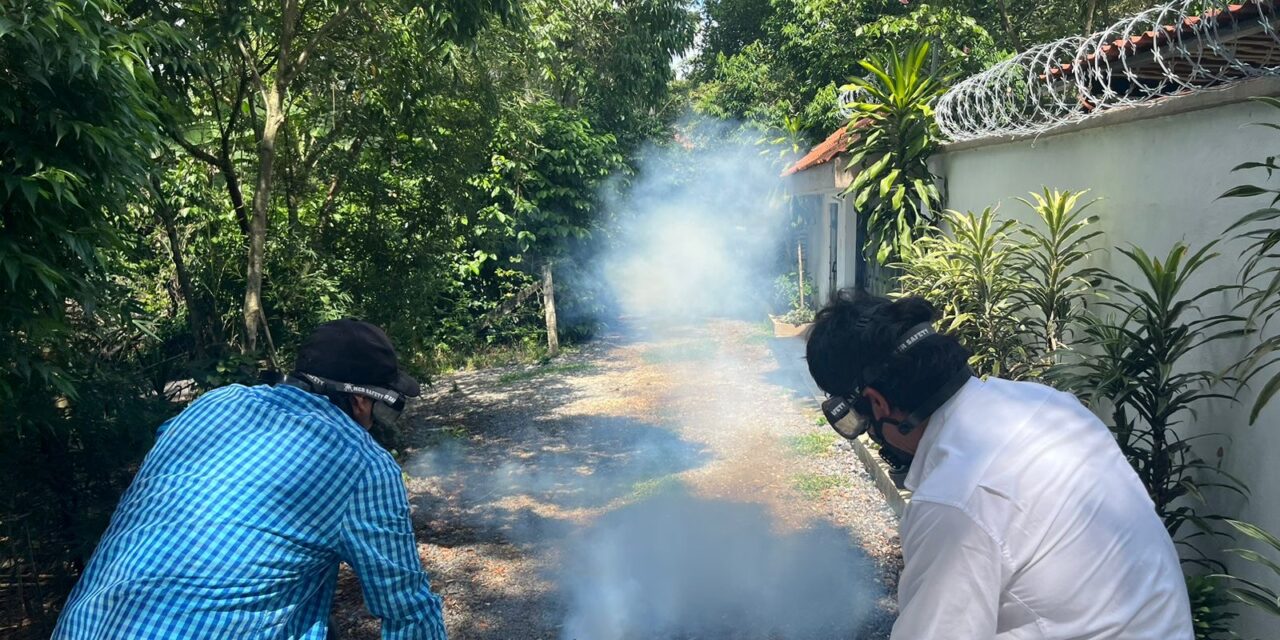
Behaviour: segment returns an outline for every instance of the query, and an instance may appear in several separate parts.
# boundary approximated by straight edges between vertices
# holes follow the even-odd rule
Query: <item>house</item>
[[[815,302],[820,303],[841,287],[868,286],[869,269],[864,255],[857,249],[865,243],[865,229],[858,224],[859,219],[852,205],[852,197],[844,194],[852,180],[853,176],[843,159],[847,150],[861,137],[858,131],[867,125],[866,119],[837,130],[782,172],[785,188],[791,199],[792,212],[803,222],[798,238],[805,254],[805,272],[813,280]]]

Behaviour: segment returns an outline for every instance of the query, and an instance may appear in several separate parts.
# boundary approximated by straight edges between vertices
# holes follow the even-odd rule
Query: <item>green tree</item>
[[[50,610],[69,587],[107,517],[100,496],[112,496],[126,479],[120,470],[139,457],[149,437],[138,429],[160,409],[154,395],[134,372],[139,343],[147,338],[147,324],[117,276],[133,262],[135,249],[124,230],[137,223],[131,202],[148,188],[149,156],[158,145],[150,51],[173,36],[169,30],[124,19],[124,7],[109,0],[74,2],[31,0],[7,3],[0,15],[0,272],[0,485],[0,534],[8,543],[6,562],[23,615],[47,630]]]
[[[899,53],[894,47],[888,53],[859,62],[869,76],[855,79],[847,86],[858,97],[853,105],[854,118],[863,120],[864,133],[849,155],[848,166],[858,173],[846,192],[854,197],[854,206],[865,219],[868,240],[862,251],[885,265],[936,223],[941,196],[927,162],[939,145],[939,136],[933,116],[933,104],[947,89],[947,75],[929,69],[930,47],[929,42],[920,42]]]
[[[358,103],[363,86],[376,78],[377,63],[370,55],[348,55],[354,52],[371,53],[370,44],[406,44],[393,37],[411,36],[433,53],[472,39],[492,14],[509,17],[515,9],[511,0],[445,0],[424,5],[393,2],[335,2],[308,3],[288,0],[231,5],[208,3],[158,5],[154,11],[158,20],[192,25],[194,42],[175,62],[171,83],[175,117],[168,133],[187,153],[221,171],[247,245],[244,288],[242,349],[249,354],[256,353],[265,315],[262,305],[263,275],[269,220],[276,209],[276,181],[282,137],[303,141],[304,153],[287,167],[304,171],[331,147],[352,140],[338,122],[339,111],[332,109],[329,130],[299,130],[295,122],[308,95],[351,98]],[[252,198],[247,206],[241,190],[242,175],[253,176]],[[334,75],[311,73],[318,60]]]

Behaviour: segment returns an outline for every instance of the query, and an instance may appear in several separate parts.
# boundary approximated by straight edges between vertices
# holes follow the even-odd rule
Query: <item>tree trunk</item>
[[[207,322],[202,302],[197,296],[183,257],[180,239],[175,223],[173,213],[164,197],[159,178],[154,175],[150,178],[157,200],[156,215],[163,225],[170,247],[180,292],[187,306],[189,330],[191,331],[196,356],[202,359],[205,355],[205,331]]]
[[[243,352],[247,354],[257,353],[257,341],[265,315],[262,308],[262,275],[267,227],[267,215],[270,202],[275,158],[275,146],[284,117],[283,92],[278,83],[274,81],[265,89],[266,108],[261,139],[258,146],[258,176],[253,201],[250,227],[243,316],[246,331]]]
[[[551,263],[547,262],[542,265],[542,284],[548,347],[548,355],[552,357],[557,356],[559,349],[558,330],[554,292],[554,286]]]
[[[803,242],[797,242],[797,249],[798,269],[797,273],[798,287],[798,309],[806,309],[805,301],[804,282],[803,249]]]

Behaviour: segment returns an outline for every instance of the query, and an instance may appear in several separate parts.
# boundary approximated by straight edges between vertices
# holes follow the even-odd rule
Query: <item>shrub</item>
[[[1084,211],[1097,201],[1078,203],[1086,192],[1057,191],[1044,188],[1041,193],[1031,193],[1032,200],[1019,199],[1035,211],[1044,228],[1024,226],[1017,229],[1026,240],[1026,248],[1017,267],[1026,283],[1017,294],[1022,298],[1030,335],[1036,349],[1046,360],[1050,360],[1066,348],[1100,279],[1102,270],[1087,266],[1087,259],[1098,250],[1088,245],[1103,232],[1092,228],[1099,218],[1084,215]]]
[[[868,245],[863,249],[881,265],[898,256],[934,222],[942,198],[927,162],[940,143],[932,105],[947,89],[950,79],[948,68],[934,69],[928,41],[921,41],[900,52],[891,43],[887,52],[858,63],[867,74],[865,78],[854,78],[844,89],[854,91],[858,98],[851,106],[857,119],[865,120],[864,133],[849,157],[848,166],[858,171],[847,192],[854,197],[854,206],[867,219]]]
[[[775,308],[784,308],[788,312],[794,311],[809,307],[804,301],[813,301],[813,281],[806,272],[804,277],[803,288],[803,300],[799,283],[795,273],[780,274],[774,281],[775,297]]]
[[[1221,576],[1237,584],[1227,590],[1230,595],[1246,605],[1259,609],[1272,616],[1280,617],[1280,588],[1265,585],[1261,583],[1236,576]],[[1226,522],[1238,532],[1264,545],[1270,553],[1280,554],[1280,538],[1252,524],[1230,519]],[[1259,552],[1242,548],[1228,550],[1248,562],[1273,573],[1276,579],[1280,581],[1280,563]]]
[[[1052,365],[1079,324],[1088,298],[1092,295],[1100,272],[1085,263],[1094,250],[1088,244],[1101,233],[1091,228],[1097,219],[1081,213],[1091,203],[1079,204],[1082,193],[1045,190],[1023,202],[1035,211],[1041,222],[1040,228],[1000,219],[992,207],[977,214],[948,211],[942,220],[949,233],[922,238],[904,249],[898,265],[900,294],[924,296],[942,310],[941,328],[953,334],[973,353],[970,365],[981,375],[994,375],[1011,379],[1038,379]]]
[[[1212,242],[1194,253],[1186,245],[1176,244],[1164,258],[1154,258],[1136,248],[1121,251],[1139,271],[1136,286],[1116,274],[1104,274],[1117,298],[1103,303],[1109,314],[1088,316],[1080,339],[1089,354],[1058,370],[1053,378],[1096,407],[1110,412],[1110,426],[1121,449],[1143,483],[1169,532],[1180,545],[1193,550],[1190,540],[1205,535],[1222,535],[1212,524],[1221,517],[1202,513],[1205,488],[1215,487],[1245,494],[1244,484],[1199,457],[1192,448],[1193,440],[1220,436],[1210,433],[1186,437],[1181,426],[1206,399],[1232,397],[1213,388],[1222,378],[1212,370],[1188,368],[1188,356],[1217,341],[1238,334],[1239,317],[1231,315],[1202,315],[1197,305],[1202,299],[1233,286],[1223,285],[1189,292],[1185,289],[1192,276],[1215,256]],[[1189,522],[1196,532],[1178,537]],[[1215,565],[1200,556],[1195,562]]]

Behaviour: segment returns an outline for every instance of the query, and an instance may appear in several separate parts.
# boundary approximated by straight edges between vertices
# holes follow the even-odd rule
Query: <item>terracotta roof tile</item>
[[[1230,16],[1230,24],[1234,24],[1236,20],[1260,13],[1260,8],[1254,3],[1228,4],[1225,11],[1218,9],[1210,9],[1201,15],[1184,18],[1179,25],[1159,25],[1159,32],[1152,30],[1112,41],[1099,48],[1103,57],[1109,60],[1119,58],[1122,54],[1131,55],[1153,49],[1159,44],[1172,41],[1181,33],[1193,32],[1194,28],[1206,17],[1218,17],[1224,13]],[[1049,75],[1056,76],[1070,72],[1073,63],[1061,63],[1048,71]],[[1095,62],[1099,56],[1096,52],[1085,57],[1079,64]],[[1280,1],[1273,0],[1267,4],[1280,5]]]
[[[825,140],[811,149],[808,153],[783,171],[781,175],[785,177],[831,161],[847,150],[851,144],[860,138],[859,134],[847,135],[848,126],[839,128]],[[870,120],[864,118],[851,125],[853,129],[862,129],[870,124]]]

